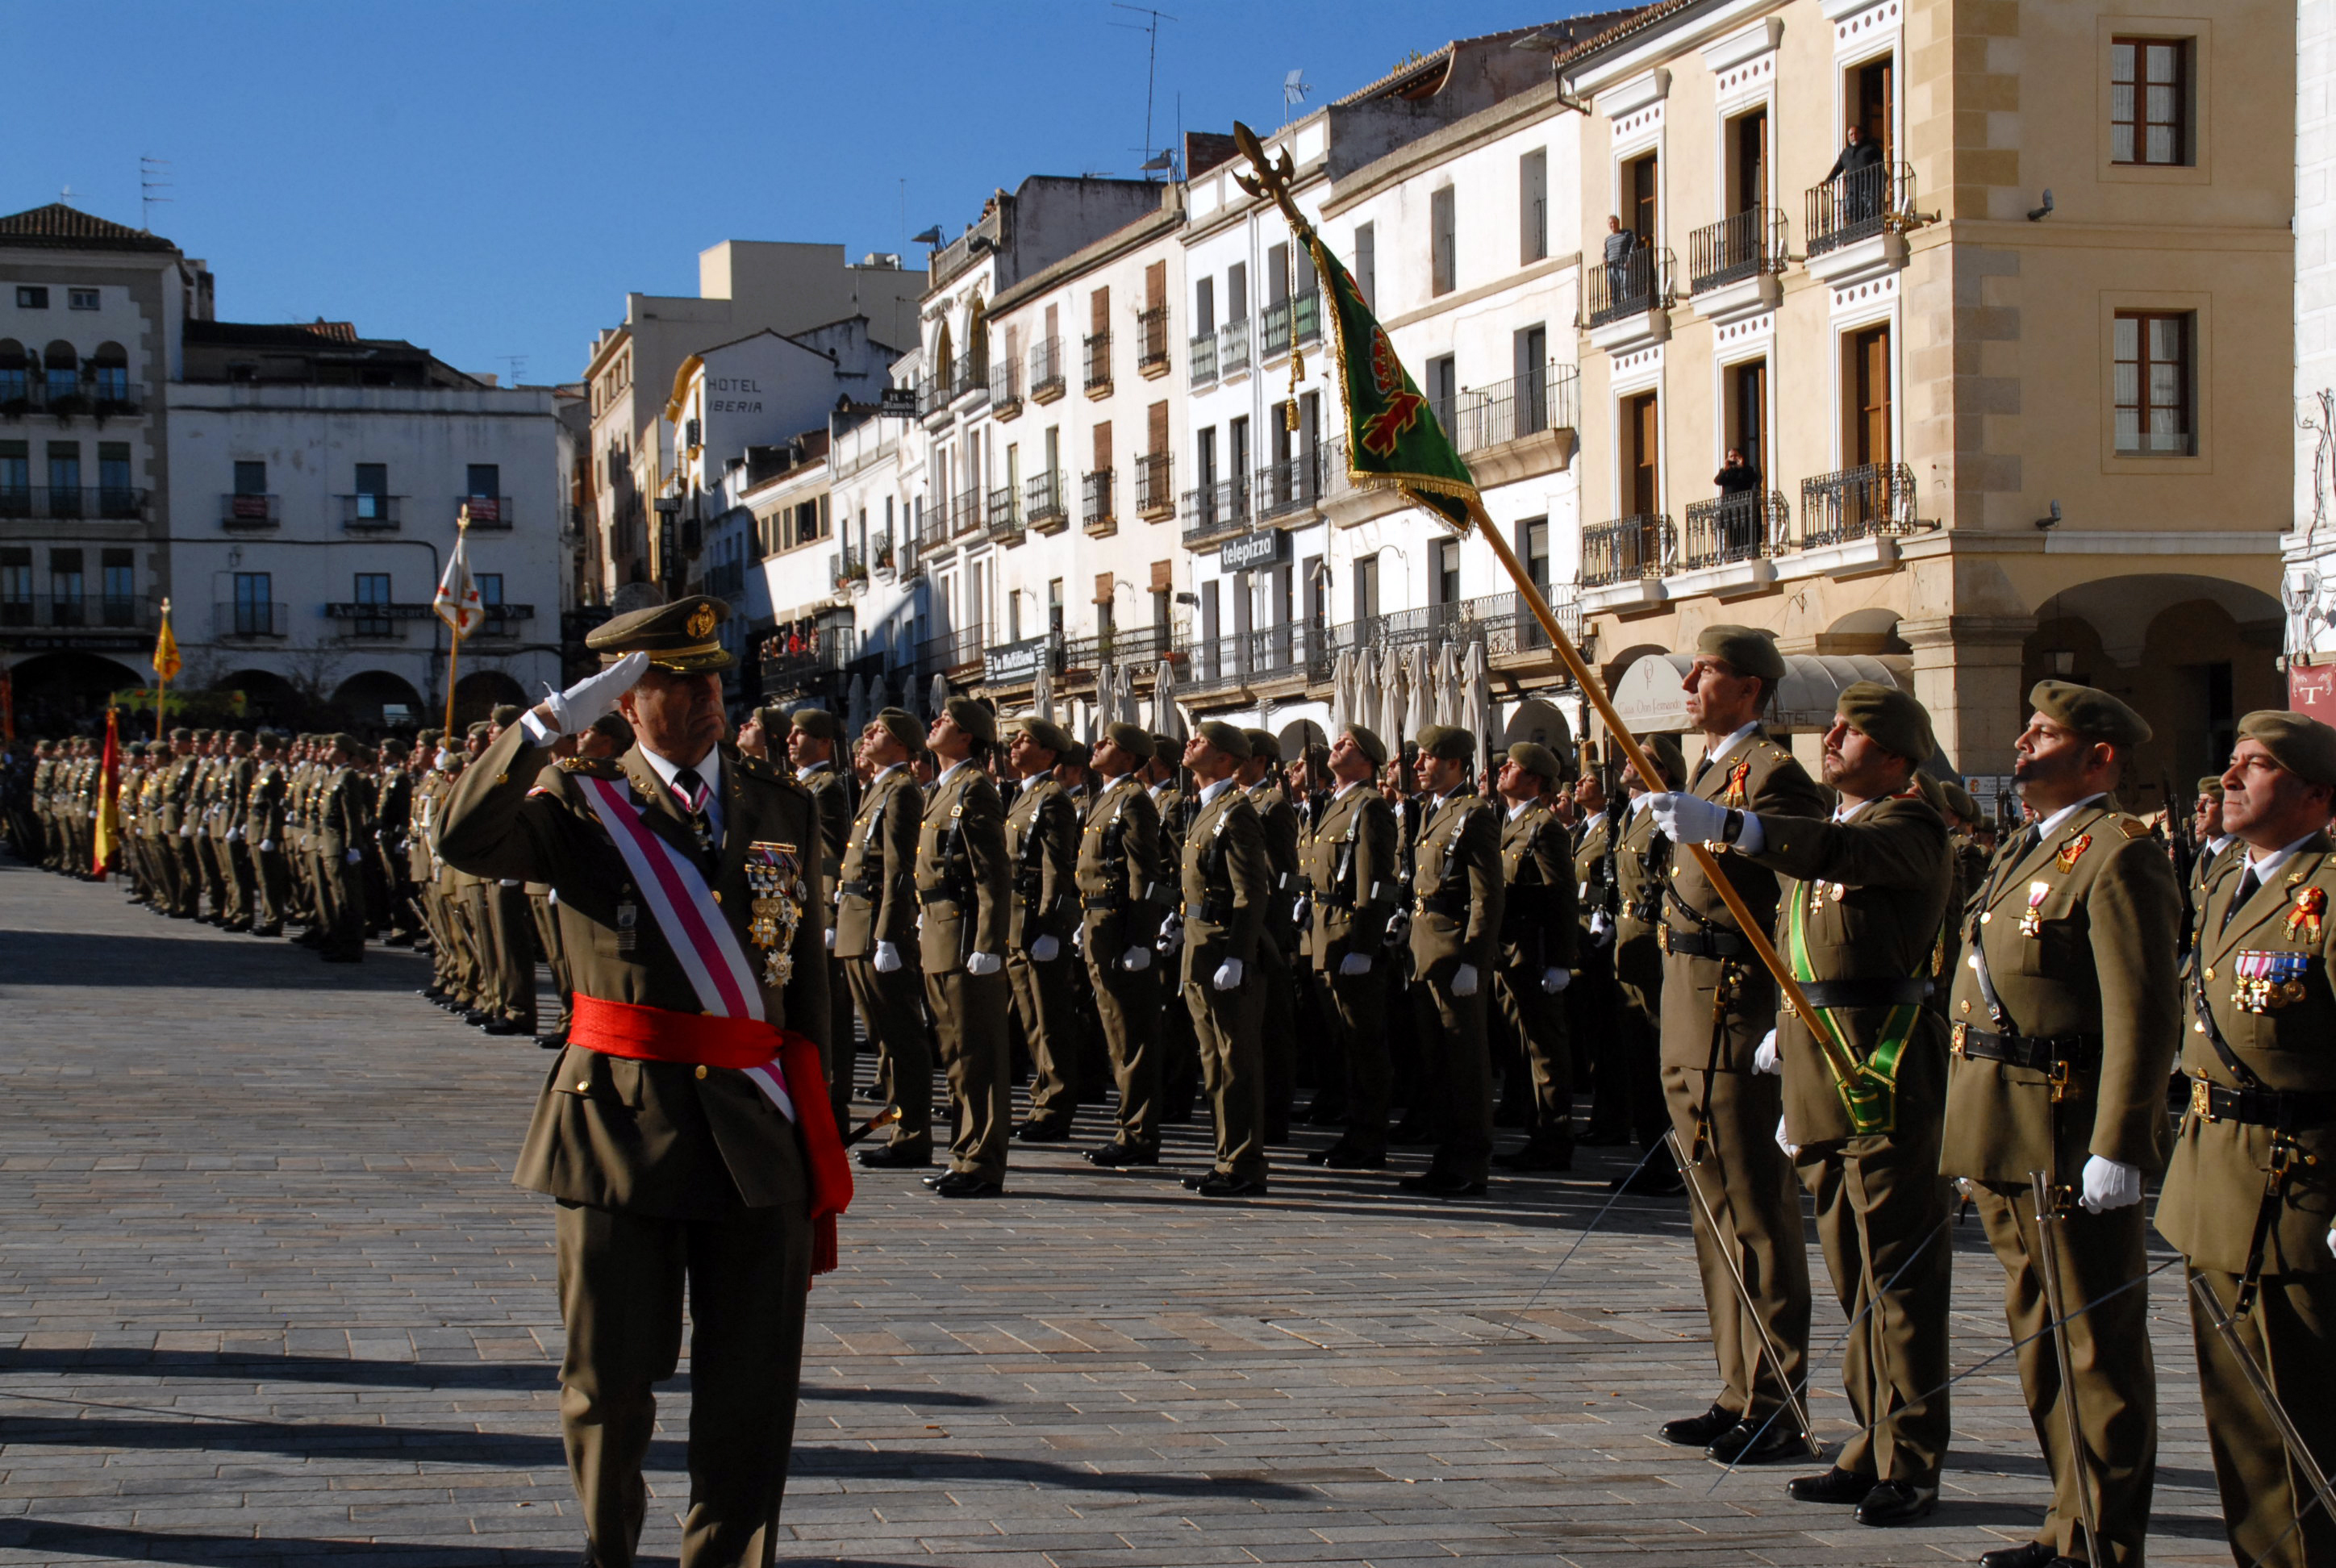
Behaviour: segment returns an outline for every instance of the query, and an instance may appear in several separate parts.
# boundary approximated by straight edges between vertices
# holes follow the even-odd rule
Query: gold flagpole
[[[166,732],[166,716],[168,674],[157,664],[157,710],[155,739],[159,742],[164,739]],[[170,599],[166,597],[161,600],[161,613],[163,635],[170,634]],[[175,640],[173,637],[172,647],[175,652]]]

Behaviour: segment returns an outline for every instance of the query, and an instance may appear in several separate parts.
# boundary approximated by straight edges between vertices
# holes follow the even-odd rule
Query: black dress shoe
[[[897,1144],[886,1144],[861,1150],[856,1158],[862,1167],[874,1169],[895,1168],[928,1168],[932,1163],[930,1152],[920,1154],[912,1153]]]
[[[2047,1542],[2032,1542],[2022,1545],[2000,1548],[1983,1553],[1979,1560],[1980,1568],[2051,1568],[2060,1558],[2057,1547]]]
[[[1492,1163],[1495,1167],[1510,1171],[1554,1173],[1570,1171],[1572,1165],[1572,1150],[1529,1144],[1520,1149],[1492,1157]]]
[[[1864,1526],[1886,1527],[1907,1524],[1929,1515],[1936,1509],[1939,1489],[1935,1485],[1925,1486],[1904,1481],[1886,1480],[1876,1485],[1855,1510],[1855,1520]]]
[[[525,1033],[531,1036],[534,1031],[509,1019],[496,1018],[482,1026],[482,1032],[491,1036],[506,1037]]]
[[[1189,1191],[1197,1191],[1203,1183],[1215,1174],[1212,1169],[1185,1175],[1180,1179],[1183,1186]]]
[[[1067,1141],[1071,1135],[1071,1128],[1067,1123],[1053,1123],[1035,1121],[1026,1122],[1017,1126],[1014,1135],[1017,1141],[1028,1143],[1048,1143]]]
[[[1710,1443],[1705,1456],[1716,1461],[1743,1466],[1779,1463],[1807,1457],[1811,1449],[1806,1438],[1786,1417],[1769,1419],[1764,1417],[1759,1422],[1746,1418]]]
[[[1267,1193],[1267,1183],[1261,1180],[1241,1177],[1212,1172],[1199,1182],[1192,1189],[1200,1195],[1209,1197],[1236,1197],[1263,1195]]]
[[[537,1043],[540,1048],[550,1050],[563,1050],[568,1043],[566,1037],[555,1036],[537,1036]]]
[[[1372,1151],[1341,1142],[1323,1149],[1311,1152],[1307,1157],[1309,1164],[1332,1169],[1384,1169],[1387,1159],[1385,1151]]]
[[[985,1197],[999,1195],[1004,1192],[1002,1183],[991,1182],[965,1172],[951,1172],[932,1184],[932,1191],[939,1196],[954,1199]]]
[[[1399,1183],[1402,1188],[1426,1196],[1445,1199],[1481,1195],[1487,1192],[1488,1184],[1484,1181],[1470,1181],[1447,1174],[1429,1172],[1403,1179]]]
[[[474,1027],[482,1027],[492,1019],[491,1015],[474,1008],[463,1010],[460,1015],[461,1022]]]
[[[1428,1118],[1424,1115],[1406,1115],[1389,1135],[1388,1142],[1393,1145],[1412,1146],[1432,1144],[1436,1141],[1435,1131]]]
[[[1820,1475],[1797,1477],[1787,1483],[1786,1490],[1794,1500],[1806,1503],[1852,1505],[1863,1503],[1877,1487],[1875,1476],[1844,1470],[1836,1466]]]
[[[1704,1448],[1738,1424],[1741,1417],[1716,1402],[1702,1415],[1667,1421],[1659,1430],[1659,1435],[1667,1442],[1684,1446]]]
[[[1326,1126],[1342,1125],[1348,1119],[1349,1113],[1346,1104],[1338,1100],[1319,1099],[1299,1115],[1298,1119],[1310,1126]]]
[[[1092,1164],[1106,1169],[1136,1166],[1155,1166],[1160,1163],[1157,1151],[1146,1152],[1114,1142],[1085,1152],[1085,1158]]]

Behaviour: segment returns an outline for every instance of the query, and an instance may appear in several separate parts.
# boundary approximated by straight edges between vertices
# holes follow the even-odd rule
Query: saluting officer
[[[2336,1462],[2336,1064],[2327,1047],[2336,1033],[2336,949],[2330,906],[2336,898],[2336,851],[2325,828],[2336,805],[2336,731],[2297,712],[2263,711],[2245,716],[2222,788],[2219,827],[2233,841],[2202,901],[2202,940],[2189,976],[2194,1028],[2184,1035],[2183,1068],[2192,1082],[2157,1211],[2158,1231],[2185,1256],[2192,1279],[2205,1281],[2323,1473]],[[2205,1422],[2230,1544],[2236,1563],[2289,1568],[2336,1561],[2336,1528],[2195,1291],[2190,1300]]]
[[[1015,1130],[1017,1137],[1027,1142],[1059,1142],[1069,1138],[1080,1096],[1078,1031],[1073,1016],[1067,949],[1079,922],[1076,883],[1079,838],[1078,813],[1054,773],[1058,760],[1072,748],[1071,739],[1061,728],[1034,715],[1017,719],[1007,758],[1021,784],[1005,820],[1005,852],[1012,870],[1012,893],[1007,928],[1007,968],[1014,1007],[1034,1058],[1029,1118]]]
[[[2140,1563],[2149,1518],[2157,1437],[2146,1290],[2124,1289],[2146,1272],[2143,1176],[2161,1167],[2167,1145],[2165,1098],[2178,1035],[2179,886],[2150,829],[2110,803],[2126,759],[2152,732],[2136,713],[2106,691],[2048,679],[2029,694],[2033,713],[2015,745],[2014,778],[2035,821],[2004,845],[1964,917],[1965,958],[1956,975],[1951,1008],[1952,1051],[1941,1172],[1971,1179],[1973,1201],[2006,1275],[2006,1310],[2028,1406],[2053,1483],[2052,1505],[2038,1541],[1985,1553],[1985,1568],[2039,1568],[2057,1557],[2085,1558],[2079,1485],[2093,1491],[2103,1564]],[[2073,1384],[2065,1385],[2051,1333],[2039,1221],[2054,1223]],[[2056,1214],[2037,1214],[2030,1175],[2044,1173]],[[2070,1453],[2063,1399],[2074,1401],[2085,1452]]]
[[[1509,748],[1495,782],[1506,811],[1498,840],[1504,888],[1498,968],[1494,978],[1501,1027],[1507,1037],[1509,1069],[1530,1082],[1528,1136],[1525,1145],[1492,1162],[1506,1170],[1552,1172],[1570,1170],[1572,1157],[1572,1097],[1574,1063],[1561,994],[1571,985],[1577,962],[1577,888],[1567,831],[1549,809],[1551,794],[1562,788],[1564,766],[1548,746],[1521,741]]]
[[[915,887],[922,910],[920,942],[928,1002],[938,1031],[940,1057],[959,1116],[949,1171],[928,1181],[934,1192],[949,1199],[994,1195],[1003,1191],[1010,1127],[1010,1066],[1007,1024],[1012,993],[1003,970],[1012,881],[1005,844],[1003,806],[984,766],[998,733],[993,711],[972,697],[950,697],[928,731],[927,744],[941,770],[924,806],[915,866]]]
[[[1347,1075],[1348,1126],[1337,1143],[1308,1155],[1310,1163],[1340,1169],[1378,1169],[1386,1165],[1391,1082],[1387,1030],[1387,966],[1399,960],[1387,950],[1387,928],[1400,901],[1397,831],[1394,812],[1376,785],[1377,774],[1387,765],[1387,748],[1375,732],[1351,722],[1330,745],[1327,765],[1336,787],[1307,836],[1306,870],[1312,909],[1312,958],[1327,995],[1337,1057]]]
[[[1492,1146],[1492,1101],[1486,990],[1494,969],[1505,901],[1494,813],[1489,802],[1468,788],[1467,768],[1476,748],[1472,732],[1454,726],[1429,726],[1419,734],[1415,774],[1428,806],[1414,849],[1414,907],[1409,942],[1415,979],[1413,1009],[1423,1050],[1422,1082],[1429,1107],[1436,1148],[1426,1171],[1402,1179],[1403,1188],[1439,1198],[1467,1196],[1485,1192]]]
[[[859,1163],[870,1168],[923,1167],[931,1164],[931,1051],[925,1023],[916,864],[924,800],[910,764],[924,739],[912,714],[887,706],[862,730],[858,756],[871,774],[845,847],[838,891],[835,947],[871,1045],[879,1055],[877,1076],[900,1115],[887,1144],[860,1151]],[[852,1077],[852,1044],[840,1037],[832,1052],[834,1076],[847,1082]]]
[[[1083,952],[1120,1096],[1114,1140],[1085,1154],[1088,1162],[1105,1168],[1158,1164],[1162,1066],[1159,1046],[1162,990],[1153,950],[1167,898],[1160,876],[1160,825],[1143,773],[1153,754],[1153,737],[1134,724],[1107,724],[1093,752],[1093,767],[1105,782],[1086,813],[1075,873],[1080,898]]]
[[[1728,1463],[1776,1463],[1806,1453],[1806,1438],[1788,1415],[1769,1418],[1803,1379],[1811,1306],[1801,1216],[1793,1169],[1774,1138],[1783,1103],[1776,1080],[1756,1072],[1753,1054],[1776,1022],[1775,984],[1699,865],[1682,852],[1673,857],[1664,901],[1661,1066],[1673,1129],[1702,1201],[1691,1203],[1698,1265],[1723,1390],[1705,1415],[1668,1422],[1660,1435]],[[1723,622],[1704,628],[1683,686],[1688,716],[1707,743],[1686,792],[1728,809],[1806,818],[1825,816],[1825,798],[1800,764],[1760,726],[1786,669],[1771,634]],[[1779,893],[1773,872],[1724,853],[1720,869],[1764,930],[1772,928]]]
[[[1210,1173],[1184,1178],[1186,1186],[1207,1196],[1248,1196],[1266,1191],[1267,1165],[1262,1137],[1264,1104],[1260,1024],[1263,990],[1252,979],[1272,882],[1261,822],[1233,775],[1250,746],[1241,729],[1213,719],[1201,724],[1182,758],[1199,786],[1197,808],[1183,839],[1181,867],[1182,989],[1197,1042],[1202,1084],[1212,1102],[1216,1138],[1215,1162]]]

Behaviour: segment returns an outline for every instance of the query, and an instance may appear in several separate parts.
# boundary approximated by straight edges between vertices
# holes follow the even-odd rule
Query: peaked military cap
[[[2257,710],[2244,716],[2237,726],[2236,738],[2255,740],[2285,769],[2311,785],[2336,785],[2336,730],[2299,712],[2284,710]]]
[[[729,617],[726,603],[709,596],[697,595],[614,617],[587,636],[587,648],[599,655],[604,665],[613,664],[628,653],[647,652],[652,667],[673,673],[690,674],[727,670],[735,665],[735,657],[716,641],[716,629]]]
[[[2048,679],[2036,684],[2029,695],[2030,707],[2090,740],[2124,747],[2137,746],[2152,738],[2152,727],[2127,705],[2104,690],[2074,683]]]
[[[1697,638],[1698,655],[1719,659],[1741,675],[1757,677],[1772,686],[1783,679],[1786,668],[1773,633],[1742,625],[1718,623],[1704,628]]]

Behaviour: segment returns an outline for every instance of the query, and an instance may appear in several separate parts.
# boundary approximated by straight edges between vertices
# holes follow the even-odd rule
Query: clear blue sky
[[[696,252],[724,239],[795,239],[922,256],[906,237],[936,223],[953,236],[993,190],[1033,173],[1136,172],[1144,135],[1146,49],[1145,17],[1102,0],[959,4],[555,4],[238,0],[142,4],[0,0],[0,20],[21,95],[0,156],[0,213],[60,199],[117,222],[141,223],[140,155],[170,159],[170,203],[153,208],[152,228],[213,268],[222,318],[259,321],[353,319],[366,335],[409,338],[462,367],[509,375],[503,355],[523,355],[529,382],[574,379],[594,331],[619,318],[626,290],[695,294]],[[1570,0],[1455,0],[1409,5],[1147,0],[1177,18],[1160,24],[1153,142],[1192,130],[1280,123],[1283,76],[1302,68],[1318,103],[1376,80],[1413,50],[1596,8]]]

